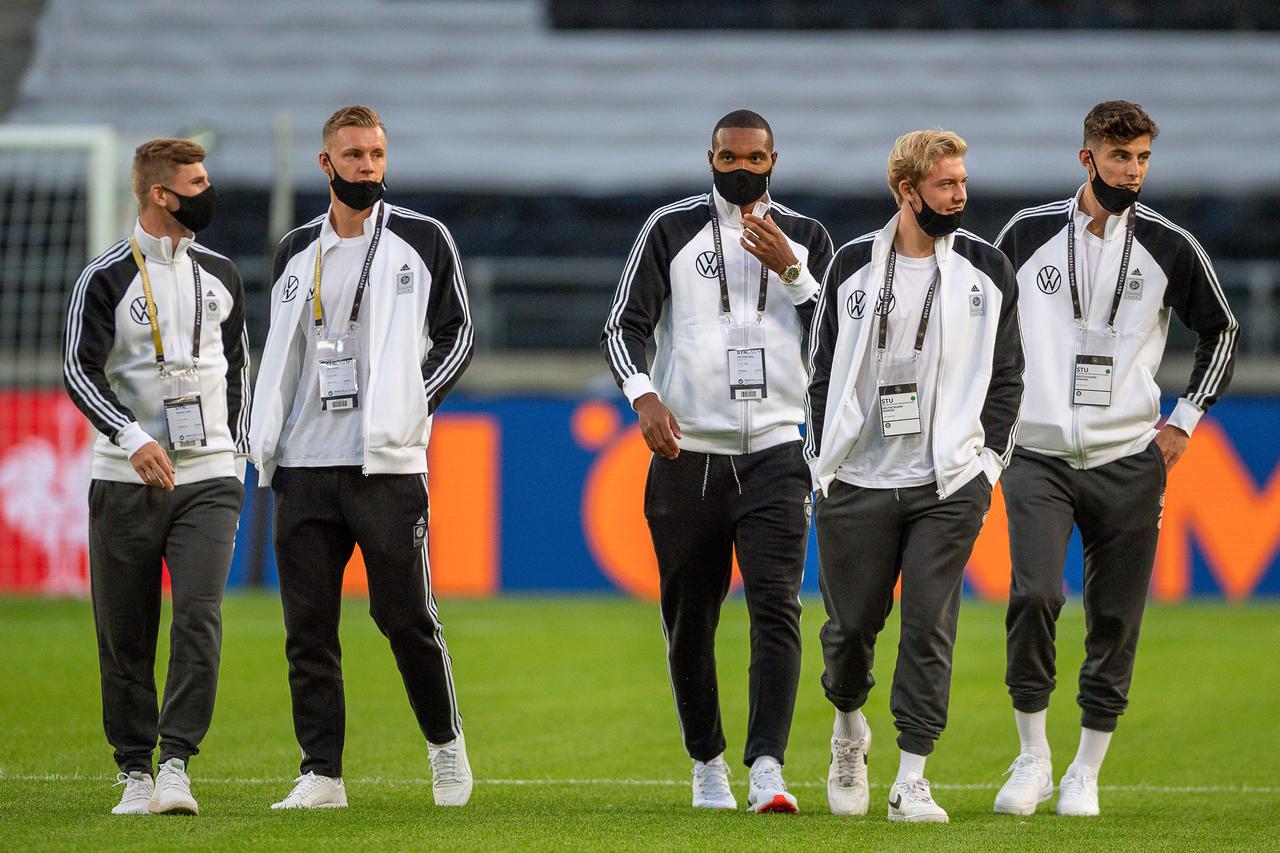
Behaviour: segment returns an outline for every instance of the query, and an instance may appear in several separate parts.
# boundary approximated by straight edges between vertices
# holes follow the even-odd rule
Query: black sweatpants
[[[295,733],[303,752],[301,772],[340,777],[346,726],[339,633],[343,573],[357,543],[361,549],[367,574],[371,616],[390,644],[419,726],[429,743],[449,743],[462,733],[455,695],[451,663],[430,582],[427,536],[429,512],[426,475],[364,475],[359,467],[278,468],[271,481],[275,499],[275,545],[286,632],[286,644]]]
[[[217,687],[222,633],[220,607],[232,557],[244,489],[238,478],[224,477],[180,485],[171,491],[144,485],[93,479],[89,491],[89,546],[91,591],[98,646],[105,733],[121,771],[153,774],[152,758],[159,739],[160,763],[175,757],[186,761],[195,754],[211,723]],[[162,597],[162,560],[167,564],[171,580],[172,615],[169,662],[162,707],[158,708],[154,671]]]
[[[1063,585],[1065,555],[1073,525],[1079,525],[1084,551],[1085,659],[1080,671],[1078,700],[1084,728],[1113,732],[1119,715],[1126,709],[1139,632],[1154,563],[1166,482],[1165,463],[1154,441],[1144,451],[1092,469],[1077,471],[1061,460],[1018,449],[1003,478],[1011,546],[1012,578],[1007,617],[1007,684],[1016,710],[1034,712],[1046,709],[1055,684],[1055,624],[1065,600]]]
[[[893,607],[895,586],[901,574],[901,630],[890,700],[901,749],[919,755],[930,755],[947,722],[952,660],[962,588],[963,571],[990,504],[992,488],[982,473],[947,498],[938,499],[935,484],[899,489],[862,488],[836,480],[814,506],[820,557],[820,585],[828,617],[820,633],[825,664],[822,682],[827,697],[840,711],[849,712],[863,707],[874,684],[872,672],[876,639]]]
[[[762,754],[784,760],[792,719],[801,662],[800,594],[808,532],[809,473],[798,441],[749,454],[723,455],[682,451],[675,460],[654,456],[646,485],[644,505],[659,567],[661,616],[666,640],[670,676],[685,747],[692,758],[705,762],[724,752],[726,745],[720,717],[714,644],[721,606],[729,590],[735,549],[744,585],[750,624],[749,715],[744,760],[748,766]]]

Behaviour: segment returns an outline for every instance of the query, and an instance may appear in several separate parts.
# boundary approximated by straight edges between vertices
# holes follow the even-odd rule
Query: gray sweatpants
[[[104,727],[120,770],[152,773],[152,757],[159,738],[160,763],[174,757],[186,760],[195,753],[211,722],[217,683],[221,637],[220,603],[228,574],[244,492],[242,484],[233,476],[177,486],[172,492],[149,486],[94,479],[89,490],[89,544],[91,589],[99,653]],[[171,579],[173,614],[170,636],[170,657],[163,705],[158,711],[154,669],[161,605],[162,559],[167,563]]]
[[[820,558],[820,586],[829,619],[820,632],[825,664],[822,682],[828,699],[841,711],[854,711],[865,703],[874,684],[872,673],[875,641],[894,605],[894,585],[902,575],[901,631],[890,701],[901,749],[920,755],[930,755],[947,722],[952,659],[962,587],[963,571],[990,504],[992,487],[982,473],[947,498],[939,499],[934,485],[896,489],[869,489],[835,481],[814,507]]]
[[[1077,470],[1060,460],[1019,449],[1002,479],[1008,514],[1013,577],[1007,614],[1007,683],[1016,711],[1035,712],[1047,708],[1055,683],[1055,624],[1065,600],[1063,584],[1065,554],[1073,526],[1079,526],[1084,550],[1085,659],[1080,671],[1078,700],[1084,728],[1113,732],[1119,715],[1126,709],[1139,632],[1153,568],[1166,482],[1164,458],[1153,442],[1144,451],[1089,470]]]

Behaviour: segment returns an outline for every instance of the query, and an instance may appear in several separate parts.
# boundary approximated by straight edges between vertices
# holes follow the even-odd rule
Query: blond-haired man
[[[364,105],[340,109],[324,124],[319,165],[329,180],[331,205],[325,214],[284,236],[275,255],[270,330],[259,373],[250,442],[262,484],[275,492],[275,546],[284,615],[295,733],[303,751],[300,775],[292,792],[272,808],[343,807],[347,802],[342,773],[345,715],[338,634],[343,571],[358,543],[367,571],[371,615],[388,639],[428,749],[437,805],[465,805],[473,788],[448,654],[430,582],[428,551],[427,449],[433,413],[471,360],[472,329],[461,263],[449,231],[439,221],[382,201],[387,158],[387,132],[376,112]]]
[[[114,749],[124,793],[113,814],[198,813],[186,769],[212,719],[220,658],[222,594],[230,566],[243,491],[247,438],[249,366],[242,281],[232,261],[194,242],[194,234],[210,224],[216,207],[216,192],[208,180],[202,147],[184,139],[155,139],[136,148],[132,177],[139,213],[133,232],[90,263],[72,289],[65,335],[64,378],[69,395],[96,428],[89,498],[90,577],[99,652],[105,731]],[[161,603],[162,559],[169,568],[173,610],[170,661],[163,706],[158,711],[154,667]],[[159,774],[152,776],[152,758],[159,738]]]
[[[948,815],[932,798],[923,767],[946,723],[952,655],[964,568],[989,505],[992,488],[1009,459],[1022,387],[1023,358],[1018,327],[1016,282],[1011,265],[997,249],[959,226],[966,199],[965,141],[952,132],[929,130],[899,136],[888,159],[888,183],[900,210],[882,229],[851,241],[836,253],[823,283],[811,333],[808,451],[817,497],[815,511],[820,557],[820,582],[828,619],[821,632],[825,664],[822,686],[836,709],[828,783],[828,804],[836,814],[865,814],[869,802],[866,763],[872,736],[861,709],[874,683],[871,674],[875,640],[893,606],[895,582],[902,582],[901,635],[890,703],[898,731],[900,767],[889,797],[888,818],[899,822],[947,822]]]

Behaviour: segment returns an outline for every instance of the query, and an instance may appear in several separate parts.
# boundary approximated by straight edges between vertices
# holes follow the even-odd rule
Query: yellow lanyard
[[[364,293],[370,277],[371,267],[379,243],[382,230],[382,202],[374,212],[375,225],[358,284],[349,319],[349,327],[354,328],[357,323]],[[324,331],[324,322],[321,295],[321,278],[323,249],[322,238],[318,237],[314,268],[313,303],[313,321],[315,330],[318,337],[322,336]]]
[[[158,369],[164,370],[165,360],[162,339],[151,283],[144,259],[135,237],[131,236],[129,240],[133,258],[138,268],[143,286],[147,313],[155,351]],[[195,316],[192,353],[193,367],[198,365],[201,332],[202,328],[202,301],[199,269],[194,257],[189,253],[191,261],[195,292]]]

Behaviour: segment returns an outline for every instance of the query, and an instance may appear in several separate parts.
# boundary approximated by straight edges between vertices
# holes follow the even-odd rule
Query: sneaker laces
[[[770,766],[759,771],[751,772],[750,781],[754,787],[765,790],[787,791],[788,789],[782,777],[780,766]]]
[[[699,764],[695,763],[693,770],[693,778],[699,794],[703,796],[720,796],[731,791],[728,780],[731,771],[725,761],[721,760]]]
[[[927,779],[920,777],[909,778],[898,785],[904,799],[920,803],[932,803],[930,784]]]
[[[286,801],[296,799],[300,800],[309,794],[323,781],[323,777],[319,776],[313,772],[309,772],[294,779],[295,786],[286,799]]]
[[[832,757],[838,782],[843,787],[853,787],[860,779],[865,777],[866,762],[859,760],[860,754],[865,748],[865,738],[857,742],[842,738],[833,738]]]
[[[1060,795],[1071,797],[1085,795],[1090,782],[1094,776],[1092,770],[1086,766],[1073,765],[1063,777],[1059,787]]]
[[[177,787],[184,793],[190,796],[190,779],[184,770],[166,763],[160,766],[155,782],[156,787]]]
[[[429,759],[433,769],[433,785],[439,785],[459,781],[458,772],[458,751],[455,740],[454,744],[436,749]]]
[[[116,776],[116,781],[112,787],[124,785],[125,789],[122,795],[122,802],[144,798],[150,799],[151,792],[146,790],[147,777],[143,775],[137,777],[120,771]]]
[[[1039,778],[1043,773],[1043,759],[1031,754],[1020,754],[1003,775],[1009,776],[1012,784],[1033,786],[1039,783]]]

